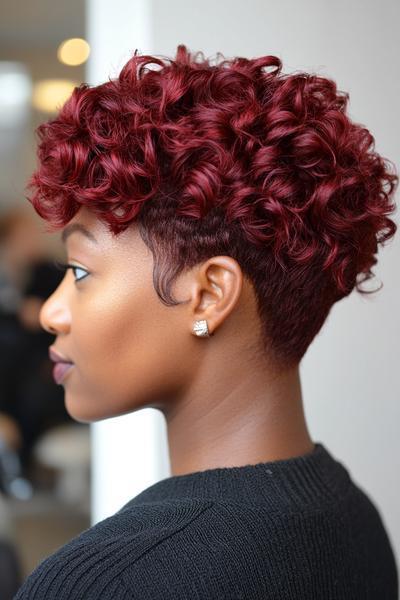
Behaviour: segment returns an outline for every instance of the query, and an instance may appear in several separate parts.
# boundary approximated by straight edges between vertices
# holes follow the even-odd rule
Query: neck
[[[304,414],[299,372],[296,368],[274,376],[261,369],[255,372],[247,370],[235,379],[234,370],[222,376],[219,371],[214,378],[208,369],[207,377],[200,377],[191,383],[190,390],[172,409],[165,412],[167,425],[171,475],[181,475],[213,468],[249,465],[300,456],[313,450],[314,444],[309,435]]]

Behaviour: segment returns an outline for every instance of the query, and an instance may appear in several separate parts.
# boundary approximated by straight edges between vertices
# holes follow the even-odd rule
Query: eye
[[[81,277],[75,279],[76,282],[80,281],[86,277],[89,273],[86,270],[79,266],[68,263],[63,263],[56,260],[54,261],[54,265],[58,270],[66,272],[68,269],[72,269],[75,275],[76,271],[81,271],[86,274],[85,275]]]

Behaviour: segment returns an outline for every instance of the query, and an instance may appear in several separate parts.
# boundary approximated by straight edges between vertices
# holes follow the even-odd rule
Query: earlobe
[[[199,315],[209,310],[212,311],[212,319],[213,327],[218,327],[218,323],[224,320],[233,309],[236,304],[241,292],[243,280],[241,269],[237,262],[229,256],[214,256],[203,265],[197,274],[196,291],[196,298],[198,302],[196,306],[196,311]],[[205,319],[197,319],[193,324],[192,329],[192,333],[199,337],[211,337],[214,333],[209,332],[208,321]]]

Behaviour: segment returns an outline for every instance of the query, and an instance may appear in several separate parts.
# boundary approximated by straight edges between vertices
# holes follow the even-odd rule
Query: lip
[[[53,377],[57,384],[60,384],[64,379],[67,374],[71,370],[74,365],[73,363],[68,363],[59,361],[54,364],[52,375],[53,373]]]
[[[55,364],[52,371],[53,377],[56,383],[59,384],[64,380],[64,378],[74,365],[73,363],[64,356],[60,354],[51,346],[49,349],[49,357]]]
[[[49,346],[49,358],[54,362],[59,362],[71,364],[73,362],[66,357],[59,353],[51,346],[50,348]]]

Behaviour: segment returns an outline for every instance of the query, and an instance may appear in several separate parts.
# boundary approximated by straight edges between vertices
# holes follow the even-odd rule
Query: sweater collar
[[[160,480],[143,491],[121,508],[123,510],[144,503],[190,499],[209,500],[219,502],[223,501],[250,504],[262,503],[272,510],[277,509],[282,510],[283,506],[294,509],[324,501],[333,501],[345,493],[350,482],[350,475],[342,463],[336,460],[322,442],[315,442],[313,450],[306,454],[285,459],[241,466],[214,468],[187,474],[171,476]]]

